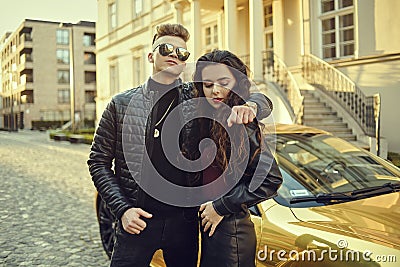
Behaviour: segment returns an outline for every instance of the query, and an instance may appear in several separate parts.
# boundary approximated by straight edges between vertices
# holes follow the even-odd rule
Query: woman
[[[201,215],[202,241],[200,267],[223,266],[230,267],[239,266],[251,267],[255,266],[256,244],[256,236],[253,223],[251,222],[248,207],[274,196],[282,181],[282,177],[275,161],[270,151],[262,142],[260,129],[256,120],[246,125],[235,125],[227,127],[224,109],[229,109],[236,105],[243,105],[249,94],[250,84],[247,74],[247,67],[240,59],[229,51],[216,50],[200,57],[197,62],[194,77],[196,88],[200,97],[205,99],[202,107],[201,132],[201,138],[210,138],[216,146],[208,145],[202,151],[205,160],[210,155],[215,155],[214,160],[203,172],[203,182],[207,196],[212,200],[201,205],[200,210]],[[253,181],[259,185],[255,190],[251,186]]]

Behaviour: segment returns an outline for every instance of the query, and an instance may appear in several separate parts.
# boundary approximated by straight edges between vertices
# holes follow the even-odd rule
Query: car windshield
[[[289,206],[300,207],[333,204],[329,202],[324,202],[312,201],[312,198],[316,196],[324,196],[325,201],[327,195],[334,196],[338,199],[338,193],[350,194],[356,190],[382,186],[389,183],[394,184],[400,182],[400,169],[378,157],[375,156],[355,146],[348,142],[333,136],[325,134],[302,133],[292,134],[277,134],[276,139],[276,145],[277,159],[279,163],[284,180],[282,185],[275,200],[284,205]],[[303,197],[311,199],[311,201],[306,201],[294,204],[289,204]],[[348,201],[352,199],[345,199]]]

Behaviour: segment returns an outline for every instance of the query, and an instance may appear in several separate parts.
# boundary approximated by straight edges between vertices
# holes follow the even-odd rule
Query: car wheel
[[[115,235],[115,229],[116,225],[115,218],[108,208],[107,207],[105,203],[101,198],[102,197],[98,196],[97,203],[97,216],[99,225],[100,235],[103,247],[105,251],[109,258],[111,258],[112,253],[114,245]]]

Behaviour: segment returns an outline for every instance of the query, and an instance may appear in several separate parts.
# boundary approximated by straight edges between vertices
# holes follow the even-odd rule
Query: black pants
[[[183,211],[172,217],[158,217],[153,214],[153,218],[149,219],[143,218],[146,222],[147,226],[139,235],[127,233],[124,229],[119,221],[116,231],[116,239],[111,261],[110,267],[148,267],[155,251],[161,249],[163,252],[164,261],[168,267],[196,267],[198,258],[198,221],[197,216],[187,216]]]
[[[202,241],[200,266],[203,267],[255,267],[256,243],[256,235],[253,222],[250,219],[249,211],[225,216],[214,232],[213,236],[209,237],[209,230],[205,233],[203,232],[203,228],[201,228],[201,235]]]

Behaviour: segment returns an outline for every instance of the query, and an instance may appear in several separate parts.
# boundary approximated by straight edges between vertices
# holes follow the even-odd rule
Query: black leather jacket
[[[260,131],[257,123],[254,121],[245,125],[249,141],[249,155],[253,155],[258,148],[262,149],[249,163],[243,175],[236,185],[226,194],[213,202],[214,208],[219,215],[223,216],[241,212],[242,211],[246,212],[247,208],[271,197],[275,196],[283,180],[279,169],[277,163],[264,139],[260,142],[257,137]]]
[[[149,90],[148,86],[148,82],[138,87],[115,95],[107,106],[103,113],[94,137],[88,162],[89,170],[96,188],[100,195],[117,219],[121,218],[124,212],[130,208],[134,207],[138,207],[140,192],[140,188],[136,182],[141,177],[143,169],[142,164],[145,153],[145,137],[147,129],[152,124],[148,116],[155,102],[156,97],[153,91]],[[182,118],[195,112],[193,105],[185,104],[186,100],[191,99],[196,96],[192,84],[183,83],[179,88],[179,103],[182,103],[181,116]],[[258,104],[257,118],[264,118],[270,115],[272,108],[272,103],[268,98],[261,94],[252,94],[250,100]],[[130,162],[129,169],[126,163],[122,144],[123,136],[123,125],[126,118],[134,124],[131,127],[132,131],[129,138],[133,148],[131,151],[125,151],[134,162]],[[190,137],[198,133],[194,122],[188,122],[182,130],[181,139],[182,143],[190,143]],[[188,180],[197,180],[200,173],[196,173],[193,177],[188,177]],[[126,109],[129,105],[129,111]]]

